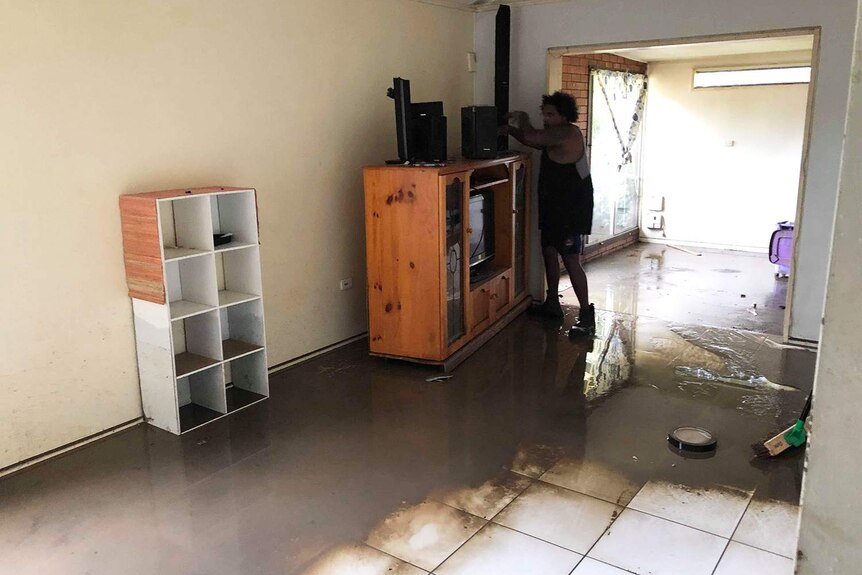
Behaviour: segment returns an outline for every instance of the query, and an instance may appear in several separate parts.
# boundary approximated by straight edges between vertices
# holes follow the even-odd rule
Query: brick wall
[[[583,55],[563,56],[563,65],[562,91],[570,94],[575,97],[578,108],[579,118],[577,124],[586,138],[589,138],[589,127],[588,123],[590,102],[589,101],[589,79],[590,69],[594,68],[646,74],[647,70],[647,64],[610,54],[587,54]]]

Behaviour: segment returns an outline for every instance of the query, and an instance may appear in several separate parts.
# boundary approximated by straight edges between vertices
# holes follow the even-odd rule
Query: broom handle
[[[808,416],[811,408],[812,398],[813,391],[809,393],[806,402],[802,411],[800,415],[799,420],[804,421]]]

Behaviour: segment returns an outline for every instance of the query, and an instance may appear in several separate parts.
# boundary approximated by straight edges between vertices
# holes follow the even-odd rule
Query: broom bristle
[[[794,428],[792,426],[761,442],[752,444],[752,447],[757,457],[773,457],[779,455],[791,446],[785,439],[786,434]]]
[[[762,443],[755,443],[751,444],[751,447],[754,452],[756,457],[761,458],[768,458],[772,456],[772,454],[766,446]]]

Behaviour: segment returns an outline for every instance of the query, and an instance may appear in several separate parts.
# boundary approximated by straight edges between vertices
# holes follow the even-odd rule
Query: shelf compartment
[[[184,433],[225,415],[216,411],[194,404],[189,404],[180,407],[179,411],[180,429],[180,433]]]
[[[260,257],[258,248],[254,246],[247,249],[234,250],[221,253],[216,253],[215,258],[218,293],[218,302],[220,307],[228,306],[259,298],[262,292],[262,284],[260,272]]]
[[[227,398],[227,404],[228,414],[268,398],[264,395],[235,387],[231,387],[226,390]]]
[[[266,364],[266,356],[262,349],[251,354],[224,363],[224,374],[227,385],[227,390],[234,389],[244,390],[265,397],[269,397],[268,374]]]
[[[165,271],[171,319],[177,320],[213,309],[218,306],[218,295],[215,271],[215,261],[211,253],[204,256],[165,262]]]
[[[245,191],[216,194],[210,197],[210,219],[213,234],[233,233],[232,242],[218,246],[220,251],[227,250],[236,245],[258,244],[258,228],[255,191]]]
[[[161,239],[164,251],[164,257],[166,261],[208,253],[213,250],[212,224],[210,214],[210,200],[206,197],[188,197],[169,200],[160,200],[158,205]]]
[[[507,266],[496,265],[492,263],[490,265],[484,266],[480,265],[473,269],[471,269],[470,286],[471,291],[484,285],[495,279],[504,273],[511,272],[511,268]]]
[[[227,413],[227,399],[225,387],[224,371],[219,364],[208,369],[177,379],[177,396],[179,405],[180,431],[184,432]]]
[[[217,311],[210,312],[171,322],[171,327],[174,356],[175,373],[177,378],[184,377],[217,364],[222,360],[219,318]]]
[[[470,175],[470,187],[471,191],[485,189],[504,184],[508,184],[510,180],[510,175],[508,167],[504,165],[495,165],[477,169]]]
[[[265,339],[262,300],[257,300],[231,306],[219,310],[219,322],[221,329],[221,352],[224,360],[229,360],[264,349]]]

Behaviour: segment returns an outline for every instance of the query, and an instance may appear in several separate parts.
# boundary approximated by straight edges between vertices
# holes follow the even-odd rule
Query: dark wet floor
[[[364,540],[380,521],[401,505],[418,503],[440,488],[481,485],[505,467],[518,468],[525,453],[542,469],[565,457],[610,469],[637,484],[659,479],[692,486],[723,485],[756,491],[754,497],[797,501],[802,473],[801,449],[776,460],[754,461],[749,444],[792,422],[813,382],[815,353],[776,344],[777,338],[755,333],[693,325],[601,311],[597,340],[574,342],[565,337],[565,327],[521,316],[461,365],[447,382],[426,383],[425,378],[439,373],[429,368],[369,357],[364,340],[271,376],[272,398],[179,438],[144,425],[0,481],[0,573],[194,573],[301,573],[317,556],[336,545]],[[718,435],[719,449],[711,459],[683,459],[666,447],[666,433],[677,425],[702,425]]]
[[[592,300],[599,309],[611,310],[639,316],[659,318],[680,323],[742,329],[778,335],[783,334],[786,295],[788,280],[775,278],[776,267],[770,263],[766,254],[705,250],[686,247],[684,251],[666,245],[641,243],[587,264]],[[563,292],[564,301],[572,305],[578,305],[570,288]],[[565,278],[561,287],[570,285]]]

